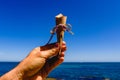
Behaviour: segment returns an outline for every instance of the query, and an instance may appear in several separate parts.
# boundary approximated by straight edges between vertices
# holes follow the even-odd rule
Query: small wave
[[[81,77],[77,80],[111,80],[109,78],[99,77],[94,77],[90,76],[88,77]]]
[[[65,78],[66,79],[54,78],[48,78],[45,80],[111,80],[108,78],[100,77],[96,77],[88,76],[90,77],[85,77],[73,78],[72,79],[70,78],[71,79]]]

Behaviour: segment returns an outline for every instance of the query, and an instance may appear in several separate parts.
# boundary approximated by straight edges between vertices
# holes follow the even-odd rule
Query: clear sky
[[[68,49],[67,49],[65,57],[65,61],[80,62],[102,62],[115,61],[120,62],[120,0],[0,0],[0,61],[19,61],[23,59],[32,49],[38,46],[46,44],[48,40],[50,35],[50,31],[55,25],[55,16],[60,13],[62,13],[68,17],[67,22],[71,24],[72,25],[72,29],[75,34],[73,36],[66,32],[64,41],[65,40],[67,44]],[[54,42],[56,37],[55,35],[53,42]]]

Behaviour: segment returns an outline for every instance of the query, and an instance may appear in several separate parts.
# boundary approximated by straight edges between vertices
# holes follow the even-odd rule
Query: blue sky
[[[60,13],[62,13],[68,17],[67,22],[71,24],[72,25],[72,29],[75,34],[74,35],[70,35],[70,34],[66,32],[64,41],[65,40],[68,48],[66,52],[65,61],[68,62],[72,61],[73,62],[117,62],[115,61],[120,62],[120,1],[118,0],[0,0],[0,61],[19,61],[26,57],[29,52],[34,48],[38,46],[46,44],[50,36],[50,31],[55,25],[55,16]],[[55,36],[52,42],[56,42],[56,36]]]

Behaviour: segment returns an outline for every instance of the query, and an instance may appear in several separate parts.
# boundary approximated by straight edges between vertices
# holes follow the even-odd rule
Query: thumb
[[[59,48],[58,43],[54,43],[50,44],[43,46],[40,47],[41,55],[41,57],[43,57],[47,59],[58,54],[59,50]]]
[[[40,47],[41,55],[41,57],[43,57],[47,59],[56,55],[57,55],[60,49],[59,48],[59,44],[57,43],[54,43],[50,44],[43,46]],[[61,50],[64,51],[66,50],[66,45],[64,41],[62,44]]]
[[[47,59],[54,56],[58,54],[59,50],[58,46],[57,48],[53,48],[49,50],[43,51],[43,56]]]

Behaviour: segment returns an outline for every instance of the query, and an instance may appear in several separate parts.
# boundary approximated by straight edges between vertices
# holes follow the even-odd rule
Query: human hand
[[[62,53],[58,56],[60,57],[56,56],[58,57],[54,56],[57,55],[59,51],[59,47],[58,45],[60,44],[56,43],[50,44],[44,46],[38,47],[32,50],[28,56],[17,66],[17,70],[18,69],[20,70],[19,74],[20,73],[19,77],[20,75],[23,79],[21,80],[44,80],[51,71],[52,70],[57,66],[63,62],[64,60],[64,53],[66,49],[66,45],[64,41],[62,44],[61,50],[62,48]]]

